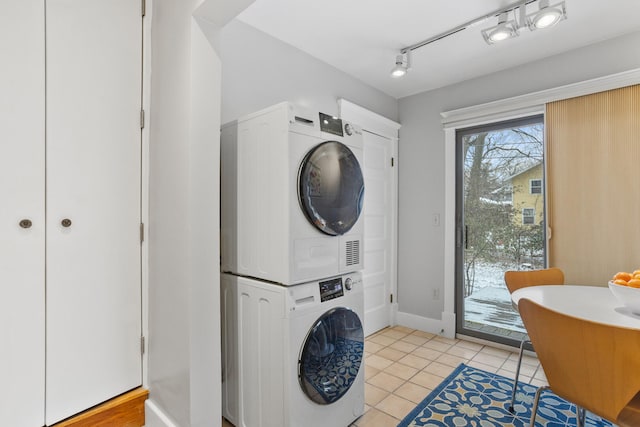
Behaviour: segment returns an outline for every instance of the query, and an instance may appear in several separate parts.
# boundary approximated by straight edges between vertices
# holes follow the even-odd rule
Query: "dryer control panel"
[[[344,289],[343,284],[342,277],[338,277],[330,280],[319,282],[320,293],[320,297],[321,303],[333,299],[344,296]]]

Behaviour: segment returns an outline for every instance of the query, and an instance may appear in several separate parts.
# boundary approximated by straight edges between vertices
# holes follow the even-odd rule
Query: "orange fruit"
[[[631,287],[636,288],[640,288],[640,279],[632,279],[628,281],[628,286]]]
[[[614,280],[620,279],[625,281],[627,282],[633,278],[633,275],[627,272],[617,272],[613,277]]]
[[[628,286],[628,282],[622,279],[616,279],[612,282],[619,285]]]

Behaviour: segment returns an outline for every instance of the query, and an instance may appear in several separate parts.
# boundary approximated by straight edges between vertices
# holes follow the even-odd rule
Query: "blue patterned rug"
[[[537,387],[526,384],[519,384],[514,407],[515,415],[509,412],[508,407],[511,395],[513,380],[505,377],[461,364],[411,412],[401,421],[398,427],[428,426],[433,427],[503,427],[507,426],[520,427],[529,427],[532,407]],[[575,405],[569,403],[547,390],[542,393],[536,419],[536,427],[567,427],[576,425],[575,412]],[[588,413],[585,425],[591,427],[611,427],[612,424],[592,414]]]

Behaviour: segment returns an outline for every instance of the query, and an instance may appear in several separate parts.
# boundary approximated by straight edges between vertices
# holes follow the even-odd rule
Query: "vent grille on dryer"
[[[361,241],[357,240],[352,241],[346,241],[346,266],[358,265],[360,262],[359,258],[360,250],[359,251],[360,242]]]

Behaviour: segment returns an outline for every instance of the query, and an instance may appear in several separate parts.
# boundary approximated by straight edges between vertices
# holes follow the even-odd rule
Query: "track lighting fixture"
[[[538,0],[538,9],[535,13],[526,14],[527,5],[535,2],[524,0],[510,6],[508,10],[499,14],[498,26],[480,31],[487,43],[491,44],[517,36],[520,28],[528,27],[532,31],[550,27],[567,18],[565,0],[550,6],[548,0]],[[516,19],[507,21],[507,16],[509,12],[513,12]],[[515,10],[519,10],[519,21]]]
[[[496,26],[482,30],[481,33],[485,41],[490,45],[519,35],[519,30],[526,27],[532,31],[550,27],[567,18],[565,1],[561,1],[553,5],[549,6],[549,0],[520,0],[488,14],[474,19],[430,38],[410,46],[404,47],[396,57],[395,65],[391,72],[391,77],[398,78],[404,76],[411,67],[411,60],[410,56],[412,51],[419,48],[447,37],[471,27],[481,24],[492,19],[499,18]],[[525,13],[528,6],[537,2],[538,11],[529,14]],[[510,12],[514,15],[514,19],[509,19]]]
[[[539,0],[538,3],[539,10],[537,12],[527,15],[527,22],[528,28],[532,31],[550,27],[556,24],[560,21],[566,18],[566,9],[565,2],[563,1],[552,6],[549,6],[549,0]]]
[[[396,78],[402,77],[409,71],[410,67],[410,59],[411,51],[407,51],[400,54],[396,56],[395,66],[391,69],[391,77]]]
[[[519,35],[517,24],[515,20],[507,20],[508,13],[500,13],[498,20],[498,25],[494,27],[483,30],[481,32],[486,42],[491,44],[515,37]]]

